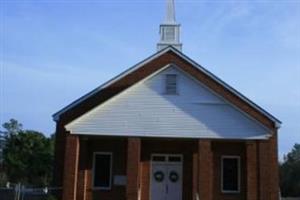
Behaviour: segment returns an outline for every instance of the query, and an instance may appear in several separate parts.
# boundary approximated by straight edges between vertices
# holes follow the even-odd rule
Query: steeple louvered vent
[[[165,21],[164,23],[160,25],[160,41],[157,46],[158,51],[167,47],[168,46],[172,46],[179,50],[180,52],[182,49],[182,45],[180,42],[180,24],[177,23],[175,17],[175,7],[174,0],[167,0],[167,12],[166,16]]]

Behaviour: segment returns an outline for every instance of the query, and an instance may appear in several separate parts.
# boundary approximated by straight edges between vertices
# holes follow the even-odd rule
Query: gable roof
[[[65,124],[80,116],[100,104],[111,98],[125,89],[133,85],[139,81],[155,72],[168,64],[173,63],[175,64],[183,70],[194,77],[235,106],[255,119],[267,127],[271,129],[280,127],[281,122],[276,118],[259,106],[220,79],[181,52],[170,46],[149,57],[132,67],[100,86],[73,102],[53,115],[53,119],[58,122]]]

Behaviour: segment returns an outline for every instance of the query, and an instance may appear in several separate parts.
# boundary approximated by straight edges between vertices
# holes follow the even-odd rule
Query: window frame
[[[166,73],[164,79],[165,77],[164,84],[164,94],[167,95],[178,95],[179,93],[179,75],[175,73]],[[168,89],[167,85],[168,87],[168,76],[175,76],[175,85],[176,83],[175,87],[176,85],[175,90],[175,92],[173,93],[168,92],[167,87]]]
[[[221,192],[224,193],[228,193],[226,194],[231,193],[236,194],[240,193],[241,179],[241,157],[239,156],[228,155],[224,155],[222,156],[221,157]],[[223,172],[224,174],[223,160],[225,159],[236,159],[237,161],[238,167],[237,171],[238,169],[238,181],[237,190],[224,190],[223,179],[224,179]]]
[[[167,164],[175,163],[173,164],[179,163],[183,163],[184,157],[182,154],[168,154],[158,153],[155,153],[151,154],[151,162],[160,163],[160,162],[163,163],[169,163]],[[164,160],[162,161],[158,161],[154,160],[154,157],[164,157]],[[176,157],[181,159],[178,161],[170,161],[170,157]]]
[[[111,190],[112,186],[112,176],[113,160],[113,153],[111,152],[94,152],[93,155],[93,165],[92,182],[92,188],[95,190]],[[109,155],[110,157],[110,167],[109,182],[109,186],[107,187],[101,187],[95,186],[95,172],[96,168],[95,163],[96,165],[95,158],[96,160],[96,155]]]

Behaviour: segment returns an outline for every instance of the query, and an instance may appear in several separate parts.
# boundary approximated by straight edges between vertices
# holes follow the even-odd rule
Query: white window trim
[[[113,160],[113,153],[111,152],[94,152],[93,155],[93,169],[92,184],[92,188],[95,190],[111,190],[112,184],[112,176]],[[95,187],[94,183],[95,175],[95,161],[96,155],[110,155],[110,171],[109,186],[107,187]]]
[[[182,154],[167,154],[153,153],[155,154],[151,154],[151,163],[163,163],[174,164],[183,163],[183,160],[184,158]],[[180,161],[176,162],[173,162],[169,161],[169,157],[174,157],[172,156],[180,157]],[[154,161],[153,158],[154,157],[156,156],[160,156],[165,157],[165,161]]]
[[[240,193],[241,177],[241,165],[240,158],[241,160],[240,156],[236,156],[224,155],[225,156],[221,156],[221,189],[222,193]],[[223,187],[223,160],[225,159],[236,159],[238,162],[238,189],[236,190],[224,190]]]

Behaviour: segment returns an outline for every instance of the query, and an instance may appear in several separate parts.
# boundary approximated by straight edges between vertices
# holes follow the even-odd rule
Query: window
[[[94,166],[93,173],[93,184],[94,188],[99,189],[110,189],[111,187],[112,167],[112,153],[96,152],[98,153],[94,153],[94,161],[93,168]]]
[[[165,156],[154,155],[152,158],[152,161],[163,162],[167,159],[166,158]]]
[[[175,74],[167,74],[166,77],[166,94],[177,94],[177,75]]]
[[[222,169],[221,180],[221,184],[222,192],[229,193],[235,193],[240,191],[240,157],[236,156],[223,156],[222,159],[222,163],[221,165]]]
[[[152,154],[152,161],[157,162],[182,162],[183,158],[182,155],[176,154]]]
[[[168,161],[171,162],[181,162],[182,158],[181,156],[169,156]]]

